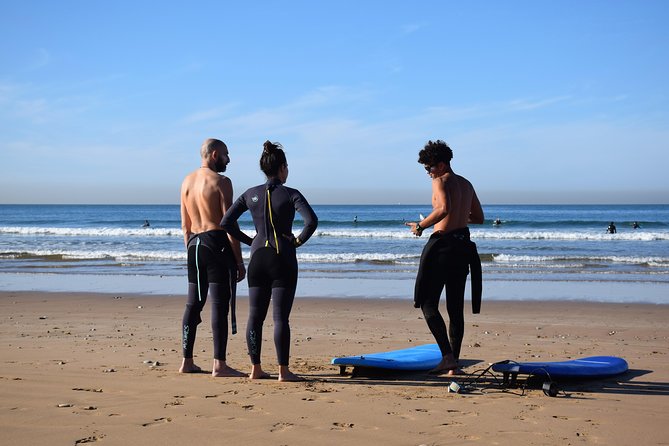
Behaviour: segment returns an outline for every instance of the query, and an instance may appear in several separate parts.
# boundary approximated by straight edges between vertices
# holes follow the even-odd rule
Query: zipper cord
[[[269,213],[269,220],[272,227],[272,229],[274,237],[276,249],[277,254],[279,254],[279,247],[278,238],[276,233],[276,229],[274,225],[273,220],[271,204],[271,196],[270,191],[271,190],[267,189],[267,202]],[[269,246],[269,240],[267,240],[265,246]]]

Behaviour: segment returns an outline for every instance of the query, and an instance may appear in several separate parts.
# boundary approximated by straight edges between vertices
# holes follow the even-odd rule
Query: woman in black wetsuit
[[[274,338],[279,366],[279,381],[297,381],[302,379],[289,370],[290,329],[289,317],[295,295],[298,273],[296,249],[309,239],[317,227],[318,219],[308,202],[298,190],[283,186],[288,176],[288,165],[281,144],[265,141],[260,161],[260,167],[267,177],[267,183],[247,189],[226,212],[221,225],[231,235],[251,247],[251,257],[247,273],[249,292],[249,316],[246,333],[249,353],[252,363],[251,379],[270,378],[261,366],[261,351],[263,323],[268,311],[270,299],[273,303]],[[252,239],[241,231],[236,223],[239,217],[247,210],[251,212],[257,235]],[[296,238],[291,232],[296,210],[305,222],[302,232]]]

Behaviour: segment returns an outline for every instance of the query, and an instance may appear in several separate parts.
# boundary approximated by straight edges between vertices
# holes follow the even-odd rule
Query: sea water
[[[498,298],[542,299],[561,298],[606,301],[632,301],[669,303],[669,205],[484,205],[485,224],[471,226],[472,238],[476,243],[481,257],[484,277],[484,296]],[[80,291],[181,293],[185,290],[186,258],[178,205],[0,205],[0,286],[4,290]],[[297,251],[300,268],[299,294],[314,296],[398,297],[410,299],[421,251],[431,231],[427,229],[422,237],[415,237],[404,224],[431,212],[429,205],[314,205],[320,224],[312,238]],[[256,235],[247,212],[240,220],[241,229],[251,236]],[[618,233],[609,235],[606,229],[610,222],[615,222]],[[302,224],[299,215],[294,227],[295,236],[299,234]],[[248,262],[249,250],[243,245],[243,255]],[[641,226],[634,230],[633,221]]]

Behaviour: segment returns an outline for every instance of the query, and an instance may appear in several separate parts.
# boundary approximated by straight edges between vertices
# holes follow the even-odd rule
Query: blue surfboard
[[[434,369],[442,359],[442,355],[437,344],[426,344],[405,349],[383,352],[343,357],[337,357],[332,359],[331,364],[335,365],[339,365],[342,370],[347,366],[377,368],[392,370],[413,371],[420,371]]]
[[[509,361],[493,364],[492,369],[493,371],[507,375],[516,375],[521,374],[525,375],[544,376],[553,378],[574,379],[585,379],[604,378],[614,376],[628,371],[628,363],[622,358],[611,356],[595,356],[565,361],[545,362],[519,362]]]

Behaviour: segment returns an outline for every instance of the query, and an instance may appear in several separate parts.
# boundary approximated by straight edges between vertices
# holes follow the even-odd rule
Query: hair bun
[[[268,140],[266,140],[263,145],[263,152],[269,154],[270,154],[276,149],[276,145],[271,142]]]

